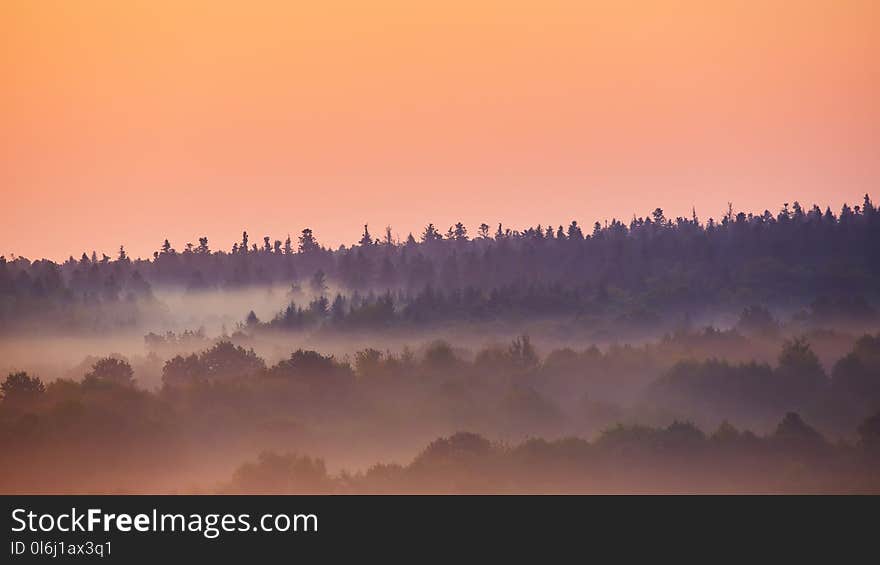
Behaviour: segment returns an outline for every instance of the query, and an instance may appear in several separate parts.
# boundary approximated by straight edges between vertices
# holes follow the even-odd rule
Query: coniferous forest
[[[205,236],[194,242],[161,242],[150,258],[131,258],[123,245],[111,254],[87,250],[62,262],[13,256],[0,257],[0,463],[1,492],[281,492],[286,493],[491,492],[880,492],[880,212],[867,194],[859,204],[836,210],[795,202],[761,212],[725,211],[717,217],[666,217],[661,207],[642,217],[586,225],[480,226],[434,226],[399,239],[390,228],[363,226],[356,244],[330,249],[308,227],[266,236],[245,231],[232,247],[217,250]]]

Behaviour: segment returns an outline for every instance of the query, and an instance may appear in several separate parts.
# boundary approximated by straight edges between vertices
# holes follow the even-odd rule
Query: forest
[[[393,239],[390,226],[382,237],[374,238],[366,225],[358,244],[333,250],[324,248],[310,228],[303,229],[296,242],[263,237],[261,244],[251,243],[247,231],[231,249],[212,251],[205,236],[177,251],[167,239],[150,259],[130,259],[122,245],[114,258],[93,251],[58,262],[0,257],[0,327],[5,331],[44,331],[49,324],[57,332],[115,331],[149,317],[157,289],[178,289],[189,293],[283,286],[291,298],[265,323],[283,330],[325,324],[341,329],[436,325],[447,322],[554,317],[572,318],[585,325],[638,331],[661,324],[668,315],[697,318],[715,310],[760,304],[792,310],[809,304],[802,316],[818,323],[870,323],[878,313],[869,303],[877,296],[880,271],[880,215],[867,194],[862,204],[833,211],[787,204],[777,213],[734,213],[732,208],[720,219],[666,218],[661,208],[627,223],[614,219],[585,232],[578,223],[513,230],[499,225],[494,233],[483,223],[473,235],[459,222],[443,233],[430,223],[417,238],[410,234],[403,242]]]
[[[838,211],[786,203],[775,213],[736,213],[731,205],[720,218],[666,218],[662,208],[628,221],[520,228],[453,225],[444,232],[432,224],[400,241],[389,226],[376,238],[365,225],[358,243],[328,250],[310,229],[253,243],[246,231],[230,249],[213,251],[206,236],[177,249],[166,239],[151,258],[130,258],[122,245],[112,256],[90,250],[61,262],[0,256],[0,492],[520,493],[555,492],[880,492],[880,213],[866,194],[861,204]]]

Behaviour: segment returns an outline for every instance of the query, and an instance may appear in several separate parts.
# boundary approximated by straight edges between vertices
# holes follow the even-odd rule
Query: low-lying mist
[[[116,258],[84,253],[61,263],[0,256],[0,492],[608,492],[621,491],[816,492],[877,492],[876,454],[880,401],[880,216],[867,194],[861,205],[833,211],[785,204],[778,213],[726,213],[721,219],[667,218],[660,207],[627,223],[511,228],[454,224],[445,234],[432,224],[404,241],[371,237],[367,225],[358,244],[327,250],[308,227],[296,239],[252,241],[246,231],[231,250],[212,250],[206,236],[178,251],[167,239],[151,259],[131,259],[122,247]]]
[[[480,491],[478,480],[455,466],[447,472],[466,475],[448,484],[442,476],[427,479],[407,466],[426,445],[464,430],[489,443],[492,465],[504,465],[534,437],[549,440],[553,458],[587,456],[577,450],[565,456],[568,437],[605,444],[611,430],[623,424],[636,439],[679,422],[711,431],[730,425],[762,435],[773,434],[784,415],[805,419],[825,443],[853,446],[844,459],[869,491],[871,473],[859,467],[856,447],[864,442],[864,424],[880,407],[880,334],[859,336],[832,331],[815,331],[808,335],[788,335],[782,325],[771,334],[709,328],[680,330],[650,341],[569,347],[570,341],[519,335],[504,343],[496,332],[480,339],[478,331],[464,323],[461,331],[434,329],[416,339],[395,333],[281,332],[251,321],[212,337],[205,330],[79,338],[31,337],[5,342],[31,366],[11,372],[4,385],[0,413],[3,472],[0,489],[6,492],[202,492],[220,489],[247,490],[253,479],[241,479],[241,462],[259,459],[259,465],[308,466],[318,459],[326,473],[321,487],[295,487],[303,491],[391,491],[458,492]],[[501,491],[595,491],[684,489],[687,483],[670,482],[680,462],[665,461],[677,451],[663,452],[664,472],[657,471],[654,483],[589,481],[572,468],[557,479],[522,476]],[[713,474],[700,478],[707,490],[767,491],[776,487],[805,491],[819,487],[749,479],[745,467],[732,484]],[[777,445],[769,440],[755,447],[761,454]],[[822,484],[833,484],[829,469],[822,469]],[[623,461],[601,459],[603,466],[625,465]],[[252,490],[275,490],[272,482]],[[39,353],[50,342],[52,355]],[[350,472],[360,478],[349,485]]]

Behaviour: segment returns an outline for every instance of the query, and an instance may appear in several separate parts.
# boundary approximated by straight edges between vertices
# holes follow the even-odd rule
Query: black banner
[[[693,557],[707,560],[735,555],[744,558],[786,558],[803,553],[838,560],[872,544],[877,497],[792,497],[536,496],[4,496],[3,501],[4,563],[55,561],[132,563],[190,559],[252,562],[337,561],[346,558],[416,562],[441,558],[469,561],[475,556],[529,558],[541,562],[597,559],[601,556],[627,560],[646,555],[670,558]]]

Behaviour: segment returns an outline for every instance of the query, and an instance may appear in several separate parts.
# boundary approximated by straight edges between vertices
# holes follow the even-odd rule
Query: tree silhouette
[[[430,242],[440,240],[442,239],[442,235],[437,231],[433,224],[434,223],[429,223],[426,227],[421,237],[421,242]]]
[[[777,378],[783,388],[781,393],[794,405],[801,405],[817,395],[830,384],[818,359],[805,338],[800,337],[785,341],[779,357],[779,366],[776,372]]]
[[[880,454],[880,410],[862,423],[858,430],[861,446],[867,450],[875,454]]]
[[[876,336],[866,335],[858,339],[852,351],[835,363],[832,372],[832,386],[835,390],[847,395],[858,402],[876,406],[880,404],[880,333]]]
[[[880,297],[880,247],[874,243],[880,235],[880,214],[867,194],[858,207],[843,206],[839,215],[815,205],[807,207],[796,201],[775,213],[734,212],[732,204],[719,223],[710,217],[702,225],[693,210],[688,217],[667,218],[660,207],[625,224],[614,217],[585,234],[576,220],[553,231],[536,222],[521,230],[507,229],[499,223],[493,238],[486,223],[478,228],[473,242],[461,221],[452,226],[447,239],[431,223],[425,227],[421,245],[414,236],[398,245],[386,230],[381,254],[365,244],[323,251],[309,228],[303,229],[296,254],[292,243],[266,239],[256,249],[245,233],[230,249],[212,252],[205,237],[178,254],[166,238],[151,260],[132,259],[127,252],[112,258],[95,253],[61,263],[15,257],[0,268],[0,326],[15,331],[27,324],[65,322],[65,331],[85,329],[97,315],[101,331],[115,329],[146,314],[146,309],[108,317],[102,305],[150,295],[141,291],[149,286],[224,289],[245,285],[308,284],[308,275],[319,270],[345,294],[357,291],[374,305],[381,293],[392,289],[394,319],[419,324],[458,319],[478,320],[549,317],[589,317],[597,332],[656,331],[686,313],[698,318],[742,312],[737,328],[750,337],[783,335],[796,324],[805,333],[819,328],[854,331],[875,331]],[[796,311],[791,320],[773,320],[763,303],[781,311]],[[246,261],[230,256],[248,254],[254,249],[264,251]],[[427,284],[435,285],[430,304],[423,292]],[[141,274],[138,281],[129,275],[135,268]]]
[[[310,253],[319,250],[320,248],[310,228],[303,229],[299,238],[299,253]]]
[[[363,234],[358,243],[359,245],[364,246],[369,246],[373,244],[373,239],[369,232],[367,224],[364,224]]]
[[[0,387],[4,401],[11,402],[18,402],[31,400],[45,392],[45,386],[39,378],[30,376],[27,372],[20,371],[10,373]]]
[[[132,367],[128,362],[114,357],[106,357],[98,360],[84,378],[84,382],[90,384],[109,384],[123,386],[132,386],[134,382],[133,378],[134,374]]]

